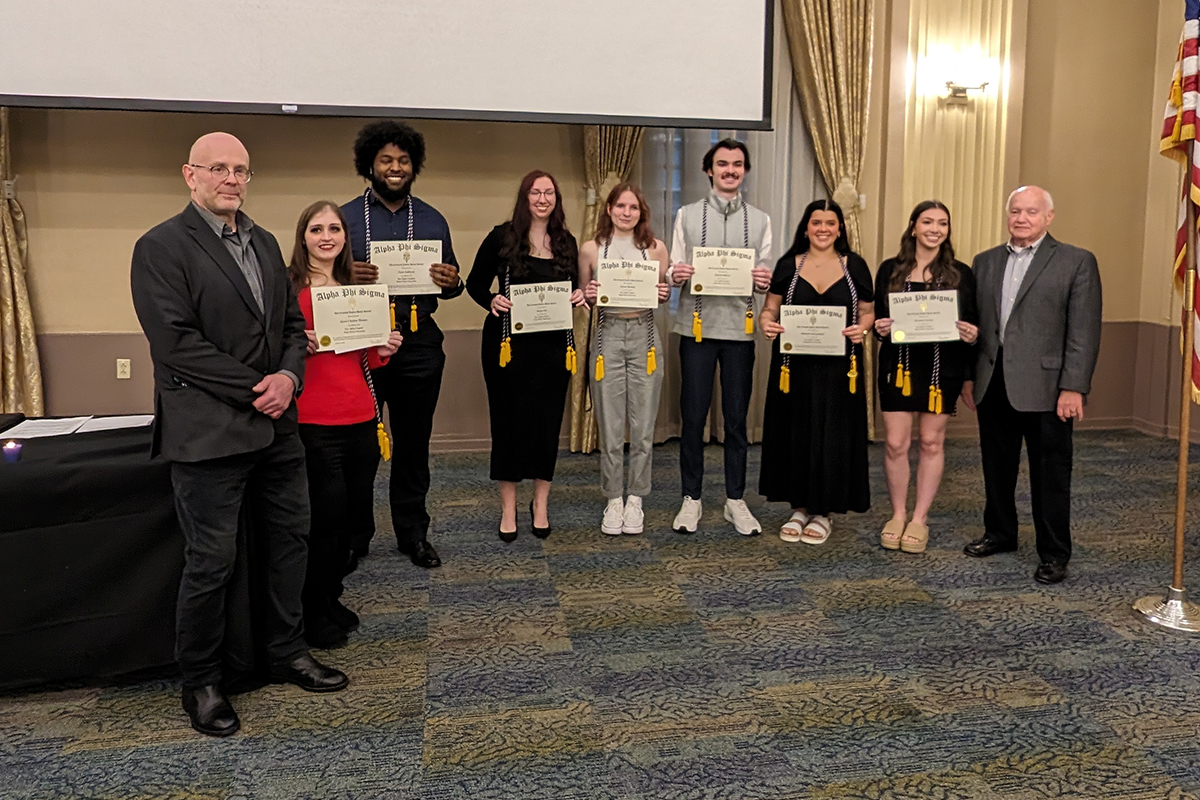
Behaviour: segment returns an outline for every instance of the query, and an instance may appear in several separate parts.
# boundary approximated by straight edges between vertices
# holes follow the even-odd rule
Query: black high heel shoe
[[[550,536],[552,529],[550,525],[540,528],[533,524],[532,531],[537,538],[544,540]],[[533,517],[533,501],[531,500],[529,507],[531,518]]]
[[[518,528],[510,532],[504,532],[498,525],[498,535],[500,539],[506,543],[510,543],[516,540],[518,536]]]

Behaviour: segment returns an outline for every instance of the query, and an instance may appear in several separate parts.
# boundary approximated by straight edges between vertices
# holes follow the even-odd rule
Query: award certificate
[[[691,280],[691,293],[699,295],[750,297],[754,291],[752,270],[755,265],[756,251],[750,248],[728,248],[696,247],[693,251],[692,265],[694,270]]]
[[[655,261],[605,260],[598,261],[595,278],[599,284],[597,299],[597,305],[603,307],[611,306],[644,309],[652,309],[658,306],[659,263]]]
[[[790,355],[799,354],[804,355],[845,356],[847,339],[842,332],[847,325],[847,309],[841,306],[781,305],[779,320],[786,330],[779,336],[781,354]]]
[[[571,302],[572,286],[570,281],[510,285],[509,294],[512,305],[510,321],[512,334],[516,334],[573,329],[573,315]]]
[[[891,340],[898,344],[907,344],[958,341],[960,337],[956,324],[959,318],[957,291],[939,291],[895,292],[889,294],[889,311],[892,317]]]
[[[391,329],[388,286],[376,285],[337,286],[311,289],[314,327],[319,351],[331,351],[339,353],[387,344]]]
[[[430,277],[430,266],[441,261],[441,240],[387,240],[371,242],[370,262],[379,269],[379,282],[386,283],[390,295],[417,295],[440,294],[442,290]]]

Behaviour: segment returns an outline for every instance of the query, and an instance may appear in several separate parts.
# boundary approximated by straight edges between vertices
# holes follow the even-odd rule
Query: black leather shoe
[[[441,566],[441,561],[436,551],[428,541],[419,541],[409,555],[410,559],[414,565],[427,569],[437,568]]]
[[[968,556],[980,558],[991,556],[999,553],[1012,552],[1017,549],[1016,545],[1003,545],[994,540],[985,536],[964,546],[963,551]]]
[[[342,604],[338,599],[332,601],[327,609],[327,613],[330,620],[339,627],[343,629],[346,633],[350,633],[358,629],[360,625],[360,620],[357,614]]]
[[[330,616],[322,615],[316,617],[306,618],[304,622],[304,638],[310,647],[318,649],[333,649],[344,646],[348,640],[347,631],[333,621]]]
[[[182,692],[182,705],[190,719],[191,725],[195,730],[205,735],[221,737],[232,735],[240,729],[240,721],[231,705],[216,685],[211,684],[196,688],[184,688]]]
[[[531,522],[533,535],[540,539],[546,540],[551,535],[552,529],[550,525],[540,528]],[[533,515],[533,503],[531,500],[529,507],[531,518]]]
[[[1062,582],[1065,578],[1067,574],[1067,569],[1066,564],[1051,562],[1044,562],[1039,565],[1034,574],[1034,579],[1038,582],[1044,584],[1056,584]]]
[[[271,680],[275,683],[291,683],[309,692],[335,692],[344,689],[349,683],[348,677],[340,671],[323,665],[306,653],[284,666],[272,669]]]
[[[501,540],[507,543],[510,543],[516,540],[518,536],[518,532],[515,528],[512,532],[507,532],[498,527],[498,535]]]

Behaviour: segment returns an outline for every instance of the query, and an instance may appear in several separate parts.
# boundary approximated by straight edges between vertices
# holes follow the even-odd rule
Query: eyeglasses
[[[210,166],[194,164],[187,164],[197,170],[203,169],[209,171],[215,180],[223,181],[230,175],[231,171],[229,167],[219,164]],[[253,175],[252,171],[243,167],[238,167],[231,170],[236,182],[243,183],[248,183],[251,179]]]
[[[544,198],[547,200],[552,200],[556,198],[556,193],[554,189],[539,190],[531,189],[527,195],[532,199],[537,199]]]

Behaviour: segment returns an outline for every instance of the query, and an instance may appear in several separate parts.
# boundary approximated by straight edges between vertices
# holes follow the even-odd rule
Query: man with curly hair
[[[438,402],[445,359],[442,347],[444,336],[434,320],[439,298],[447,300],[460,296],[463,289],[446,219],[435,208],[411,195],[412,185],[426,161],[424,136],[406,124],[388,120],[367,124],[359,133],[353,147],[356,172],[369,184],[363,194],[341,207],[348,224],[347,234],[354,260],[353,276],[357,283],[376,283],[379,269],[370,263],[370,243],[391,240],[441,240],[442,263],[432,265],[429,274],[442,293],[391,298],[395,304],[397,328],[403,332],[404,344],[384,367],[372,372],[379,401],[388,407],[395,448],[390,477],[390,509],[398,547],[416,565],[427,569],[441,566],[439,555],[427,539],[430,520],[425,501],[430,487],[429,448],[434,413]],[[366,555],[371,531],[351,543],[356,557]]]

